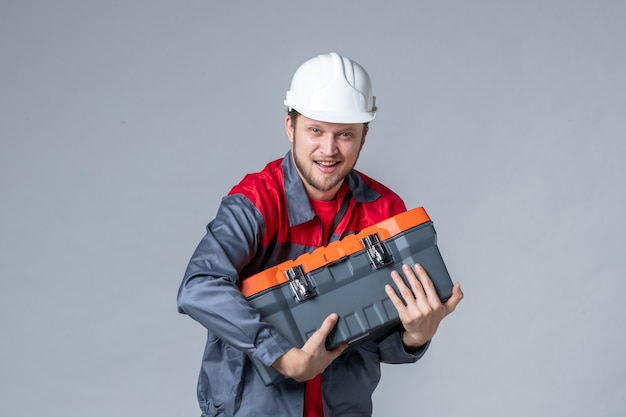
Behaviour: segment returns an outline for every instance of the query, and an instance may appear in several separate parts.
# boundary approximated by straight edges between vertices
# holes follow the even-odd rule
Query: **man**
[[[397,271],[392,273],[395,290],[389,284],[385,289],[398,312],[404,329],[377,341],[371,341],[345,352],[346,345],[327,351],[323,342],[338,320],[337,314],[331,314],[303,346],[293,346],[270,325],[264,322],[239,291],[238,282],[264,269],[300,255],[406,210],[403,201],[388,188],[354,169],[368,132],[368,123],[377,115],[369,76],[359,64],[334,52],[316,57],[302,64],[295,73],[285,101],[289,111],[284,124],[291,148],[284,158],[269,163],[261,172],[247,175],[222,201],[215,219],[207,227],[207,232],[192,256],[178,294],[179,311],[188,314],[208,329],[207,340],[198,386],[198,397],[203,417],[214,416],[370,416],[372,411],[371,396],[380,378],[380,363],[413,363],[423,355],[441,320],[454,309],[463,296],[458,283],[454,287],[452,296],[445,304],[441,303],[428,276],[420,266],[405,266],[402,271],[411,284],[408,288]],[[267,366],[272,366],[288,378],[274,385],[265,386],[249,359],[256,358]]]

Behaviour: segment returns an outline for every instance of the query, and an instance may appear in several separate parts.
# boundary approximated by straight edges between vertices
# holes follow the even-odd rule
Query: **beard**
[[[315,176],[315,163],[311,161],[311,165],[308,169],[300,159],[295,151],[296,141],[295,131],[294,130],[292,152],[294,163],[303,180],[310,186],[316,190],[324,192],[331,190],[343,181],[353,167],[346,171],[340,169],[337,173],[330,175],[322,175],[320,172],[318,176]]]
[[[315,189],[321,191],[328,191],[333,189],[337,185],[343,181],[346,175],[339,173],[332,175],[326,175],[320,178],[316,178],[313,173],[314,166],[312,165],[311,167],[307,172],[306,168],[299,159],[296,153],[294,151],[293,154],[294,163],[303,180],[310,186]]]

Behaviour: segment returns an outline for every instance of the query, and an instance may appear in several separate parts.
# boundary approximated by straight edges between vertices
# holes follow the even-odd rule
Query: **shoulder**
[[[282,158],[268,163],[261,171],[247,174],[239,183],[232,188],[228,194],[229,196],[241,194],[253,203],[262,213],[266,213],[273,208],[272,206],[279,203],[284,193],[284,187],[282,170],[281,166]]]
[[[380,196],[374,201],[365,203],[364,205],[372,209],[379,208],[388,212],[392,212],[393,215],[406,210],[405,204],[402,198],[397,193],[387,186],[367,175],[359,171],[355,170],[354,172],[360,177],[364,184]]]

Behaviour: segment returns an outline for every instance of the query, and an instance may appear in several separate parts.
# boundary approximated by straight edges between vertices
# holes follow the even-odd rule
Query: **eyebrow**
[[[346,125],[348,126],[341,128],[336,129],[338,130],[332,129],[332,130],[338,133],[343,132],[356,132],[358,129],[354,126],[350,125]],[[305,124],[305,128],[309,129],[312,128],[318,128],[324,130],[329,130],[327,127],[321,124],[313,122],[309,122]]]

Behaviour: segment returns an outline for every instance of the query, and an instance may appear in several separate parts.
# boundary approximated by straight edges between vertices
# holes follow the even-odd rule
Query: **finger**
[[[324,346],[327,338],[330,332],[336,324],[338,320],[338,315],[335,313],[333,313],[324,319],[319,329],[313,333],[305,343],[302,349],[308,351],[311,349],[317,350],[320,346]]]
[[[456,282],[453,287],[452,296],[444,304],[448,312],[448,314],[454,311],[459,302],[464,298],[464,294],[461,289],[460,283]]]
[[[406,309],[405,305],[401,298],[397,294],[390,284],[388,284],[384,287],[388,297],[391,301],[394,306],[398,311],[400,313]],[[391,275],[395,283],[398,280],[402,281],[402,279],[397,271],[391,271]]]
[[[394,304],[403,323],[411,317],[415,317],[430,314],[434,307],[433,306],[426,295],[422,286],[415,274],[415,271],[407,264],[403,264],[402,269],[407,278],[412,289],[409,289],[404,281],[399,275],[394,276],[394,281],[398,287],[404,300],[404,304],[405,309],[401,310],[397,304]]]
[[[337,323],[339,318],[337,314],[333,313],[328,316],[325,319],[320,327],[317,332],[321,334],[325,338],[326,338],[335,326]]]
[[[330,350],[329,353],[333,361],[336,357],[337,357],[341,355],[348,347],[349,345],[346,343],[343,344],[338,346]]]
[[[336,325],[338,323],[339,317],[336,313],[332,313],[324,320],[320,328],[316,333],[317,334],[324,337],[321,339],[321,343],[323,344],[328,356],[328,361],[329,363],[339,356],[348,347],[347,343],[342,344],[330,350],[326,350],[325,345],[326,340],[328,336],[332,330]]]
[[[406,283],[398,273],[392,275],[393,280],[398,290],[402,296],[406,303],[408,303],[415,300],[420,291],[423,295],[423,290],[420,288],[419,283],[415,275],[410,266],[403,264],[401,269],[409,282],[410,288],[406,285]]]
[[[424,268],[420,264],[416,263],[415,265],[415,269],[419,278],[422,291],[425,295],[428,300],[432,305],[436,305],[441,304],[441,302],[434,285],[428,274]]]
[[[420,295],[425,294],[425,290],[420,278],[416,275],[416,271],[407,264],[403,264],[403,269],[411,286],[411,288],[416,298]],[[420,264],[416,264],[416,270],[419,265]]]

